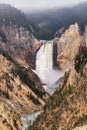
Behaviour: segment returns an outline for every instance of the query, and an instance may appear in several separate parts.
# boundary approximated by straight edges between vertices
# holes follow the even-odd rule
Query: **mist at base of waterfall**
[[[46,91],[47,92],[51,95],[55,92],[58,87],[59,83],[60,85],[61,79],[64,75],[64,72],[57,69],[56,70],[52,69],[44,68],[45,69],[41,69],[43,70],[38,72],[36,70],[36,73],[40,79],[42,83],[42,86]]]

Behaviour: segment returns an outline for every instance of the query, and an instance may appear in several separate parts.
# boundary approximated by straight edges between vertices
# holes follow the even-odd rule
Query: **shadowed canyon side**
[[[85,3],[84,0],[82,1],[84,2],[77,5],[71,7],[67,6],[63,8],[61,6],[60,8],[56,8],[48,10],[44,10],[39,12],[40,11],[36,12],[31,12],[31,13],[27,11],[26,14],[27,18],[32,20],[34,22],[34,26],[32,23],[32,25],[36,31],[35,34],[35,36],[39,39],[50,40],[57,36],[60,37],[61,35],[68,27],[76,22],[77,22],[79,26],[82,33],[84,32],[85,27],[87,24],[87,13],[86,15],[87,7],[87,1],[85,0]],[[72,0],[74,2],[78,2],[76,1],[80,2],[80,0]],[[58,2],[58,0],[57,1],[59,4],[61,1]],[[67,2],[65,1],[64,1],[65,3]],[[68,0],[67,3],[69,3]],[[71,0],[70,1],[71,3]],[[50,4],[49,5],[50,7]]]
[[[14,59],[19,63],[23,65],[24,66],[28,67],[29,65],[31,68],[35,68],[35,56],[36,50],[40,47],[40,43],[39,42],[29,31],[22,27],[18,27],[17,25],[12,25],[2,24],[0,27],[0,37],[1,35],[0,43],[0,47],[1,51],[2,49],[6,52]],[[6,40],[4,40],[3,41],[3,37],[5,37]]]

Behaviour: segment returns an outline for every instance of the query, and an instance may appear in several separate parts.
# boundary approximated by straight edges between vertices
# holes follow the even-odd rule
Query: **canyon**
[[[87,75],[87,64],[86,66],[87,58],[87,52],[86,48],[87,36],[87,28],[82,36],[77,22],[64,31],[62,35],[50,41],[42,40],[37,40],[32,33],[25,29],[25,28],[14,25],[10,25],[2,24],[0,27],[0,86],[0,130],[19,130],[24,129],[30,125],[28,130],[60,130],[64,129],[66,130],[75,128],[82,125],[86,125],[86,119],[84,122],[76,124],[78,120],[86,118],[87,110],[86,97]],[[80,62],[84,64],[78,65],[76,58],[77,55],[80,55],[81,52],[81,56],[86,57]],[[38,112],[42,111],[40,115],[38,117]],[[34,118],[36,120],[33,125]],[[3,41],[3,35],[5,39]],[[71,121],[72,119],[72,123],[68,123]],[[85,63],[84,62],[85,59]]]
[[[54,45],[57,45],[57,54],[56,58],[58,68],[61,70],[65,70],[66,67],[66,71],[63,77],[59,86],[52,96],[50,97],[48,101],[47,101],[42,114],[40,114],[36,120],[33,124],[34,125],[29,126],[28,130],[70,130],[76,127],[78,127],[76,129],[86,129],[85,125],[87,124],[87,93],[86,95],[87,89],[87,56],[86,37],[86,31],[83,35],[83,37],[80,33],[80,32],[79,28],[77,24],[73,24],[75,25],[71,25],[68,30],[67,30],[62,34],[60,38],[54,40]],[[42,51],[40,50],[42,53],[47,49],[45,47],[47,46],[51,46],[51,50],[53,46],[48,44],[48,45],[44,44],[46,45],[42,44]],[[52,68],[52,64],[48,64],[42,60],[43,66],[47,66],[48,68]],[[38,60],[43,59],[41,54],[39,57],[40,59]],[[50,62],[51,62],[51,57],[49,58]],[[39,65],[40,67],[40,63],[39,61]],[[46,77],[46,81],[48,80]],[[49,50],[49,47],[48,48],[47,50]]]
[[[83,46],[85,47],[82,47],[77,56],[75,59],[75,60],[74,64],[70,70],[66,72],[63,78],[61,83],[57,89],[47,102],[44,108],[44,110],[42,114],[38,116],[38,117],[34,123],[32,124],[34,125],[29,126],[28,130],[70,130],[75,129],[80,130],[86,130],[87,118],[87,47]]]
[[[22,129],[23,125],[21,120],[20,117],[28,113],[32,113],[35,111],[42,110],[46,100],[47,100],[49,96],[41,86],[41,83],[39,79],[36,74],[35,75],[31,69],[31,68],[35,68],[34,59],[33,59],[35,51],[37,50],[39,42],[36,39],[35,40],[33,35],[31,36],[29,36],[29,32],[24,30],[23,28],[19,28],[14,26],[1,25],[3,26],[0,26],[0,31],[4,33],[7,40],[6,41],[2,41],[2,37],[0,37],[0,129],[3,130],[17,130]],[[34,47],[31,47],[30,43],[32,43],[32,46]],[[27,58],[28,56],[29,60],[27,60],[26,56]],[[31,60],[31,62],[28,61]],[[34,42],[34,46],[33,44]]]
[[[59,83],[64,74],[64,72],[59,70],[58,70],[57,66],[54,70],[53,63],[53,52],[54,54],[53,49],[54,45],[53,47],[53,41],[41,41],[41,46],[36,55],[36,68],[35,72],[39,77],[43,85],[42,86],[48,93],[52,95],[55,91],[58,86]]]

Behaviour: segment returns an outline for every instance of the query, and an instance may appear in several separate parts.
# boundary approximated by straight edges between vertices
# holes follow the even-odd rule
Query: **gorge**
[[[35,62],[36,60],[36,69],[33,71],[37,74],[41,81],[42,86],[46,91],[47,92],[52,96],[54,96],[56,89],[58,89],[58,87],[60,83],[61,79],[64,75],[67,70],[70,70],[70,68],[72,65],[72,64],[74,61],[75,56],[78,51],[78,49],[80,45],[80,41],[79,28],[77,24],[73,24],[75,25],[71,25],[68,30],[65,31],[58,41],[57,37],[55,42],[55,39],[50,41],[41,40],[40,42],[40,46],[38,50],[37,49],[36,57]],[[58,65],[55,68],[54,63],[54,62],[55,58]],[[56,46],[57,52],[55,51],[54,50],[55,44]],[[56,59],[54,56],[56,52],[57,54],[57,55]],[[36,119],[35,117],[34,119]]]
[[[49,10],[46,16],[42,13],[35,16],[32,14],[30,14],[36,18],[33,19],[22,12],[16,8],[6,4],[0,4],[0,130],[77,130],[87,130],[87,26],[85,27],[87,24],[87,14],[83,12],[87,12],[87,3],[85,3],[80,12],[76,14],[77,11],[67,13],[71,10],[73,11],[75,9],[79,10],[80,8],[77,9],[78,6],[72,9],[65,9],[58,10],[54,12]],[[39,18],[39,16],[43,18]],[[84,27],[84,29],[81,28]]]

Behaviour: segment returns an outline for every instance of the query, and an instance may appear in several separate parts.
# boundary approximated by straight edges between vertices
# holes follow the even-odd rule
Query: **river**
[[[38,111],[28,114],[25,115],[21,117],[22,122],[23,126],[22,130],[26,130],[30,124],[31,126],[35,120],[42,111]]]

